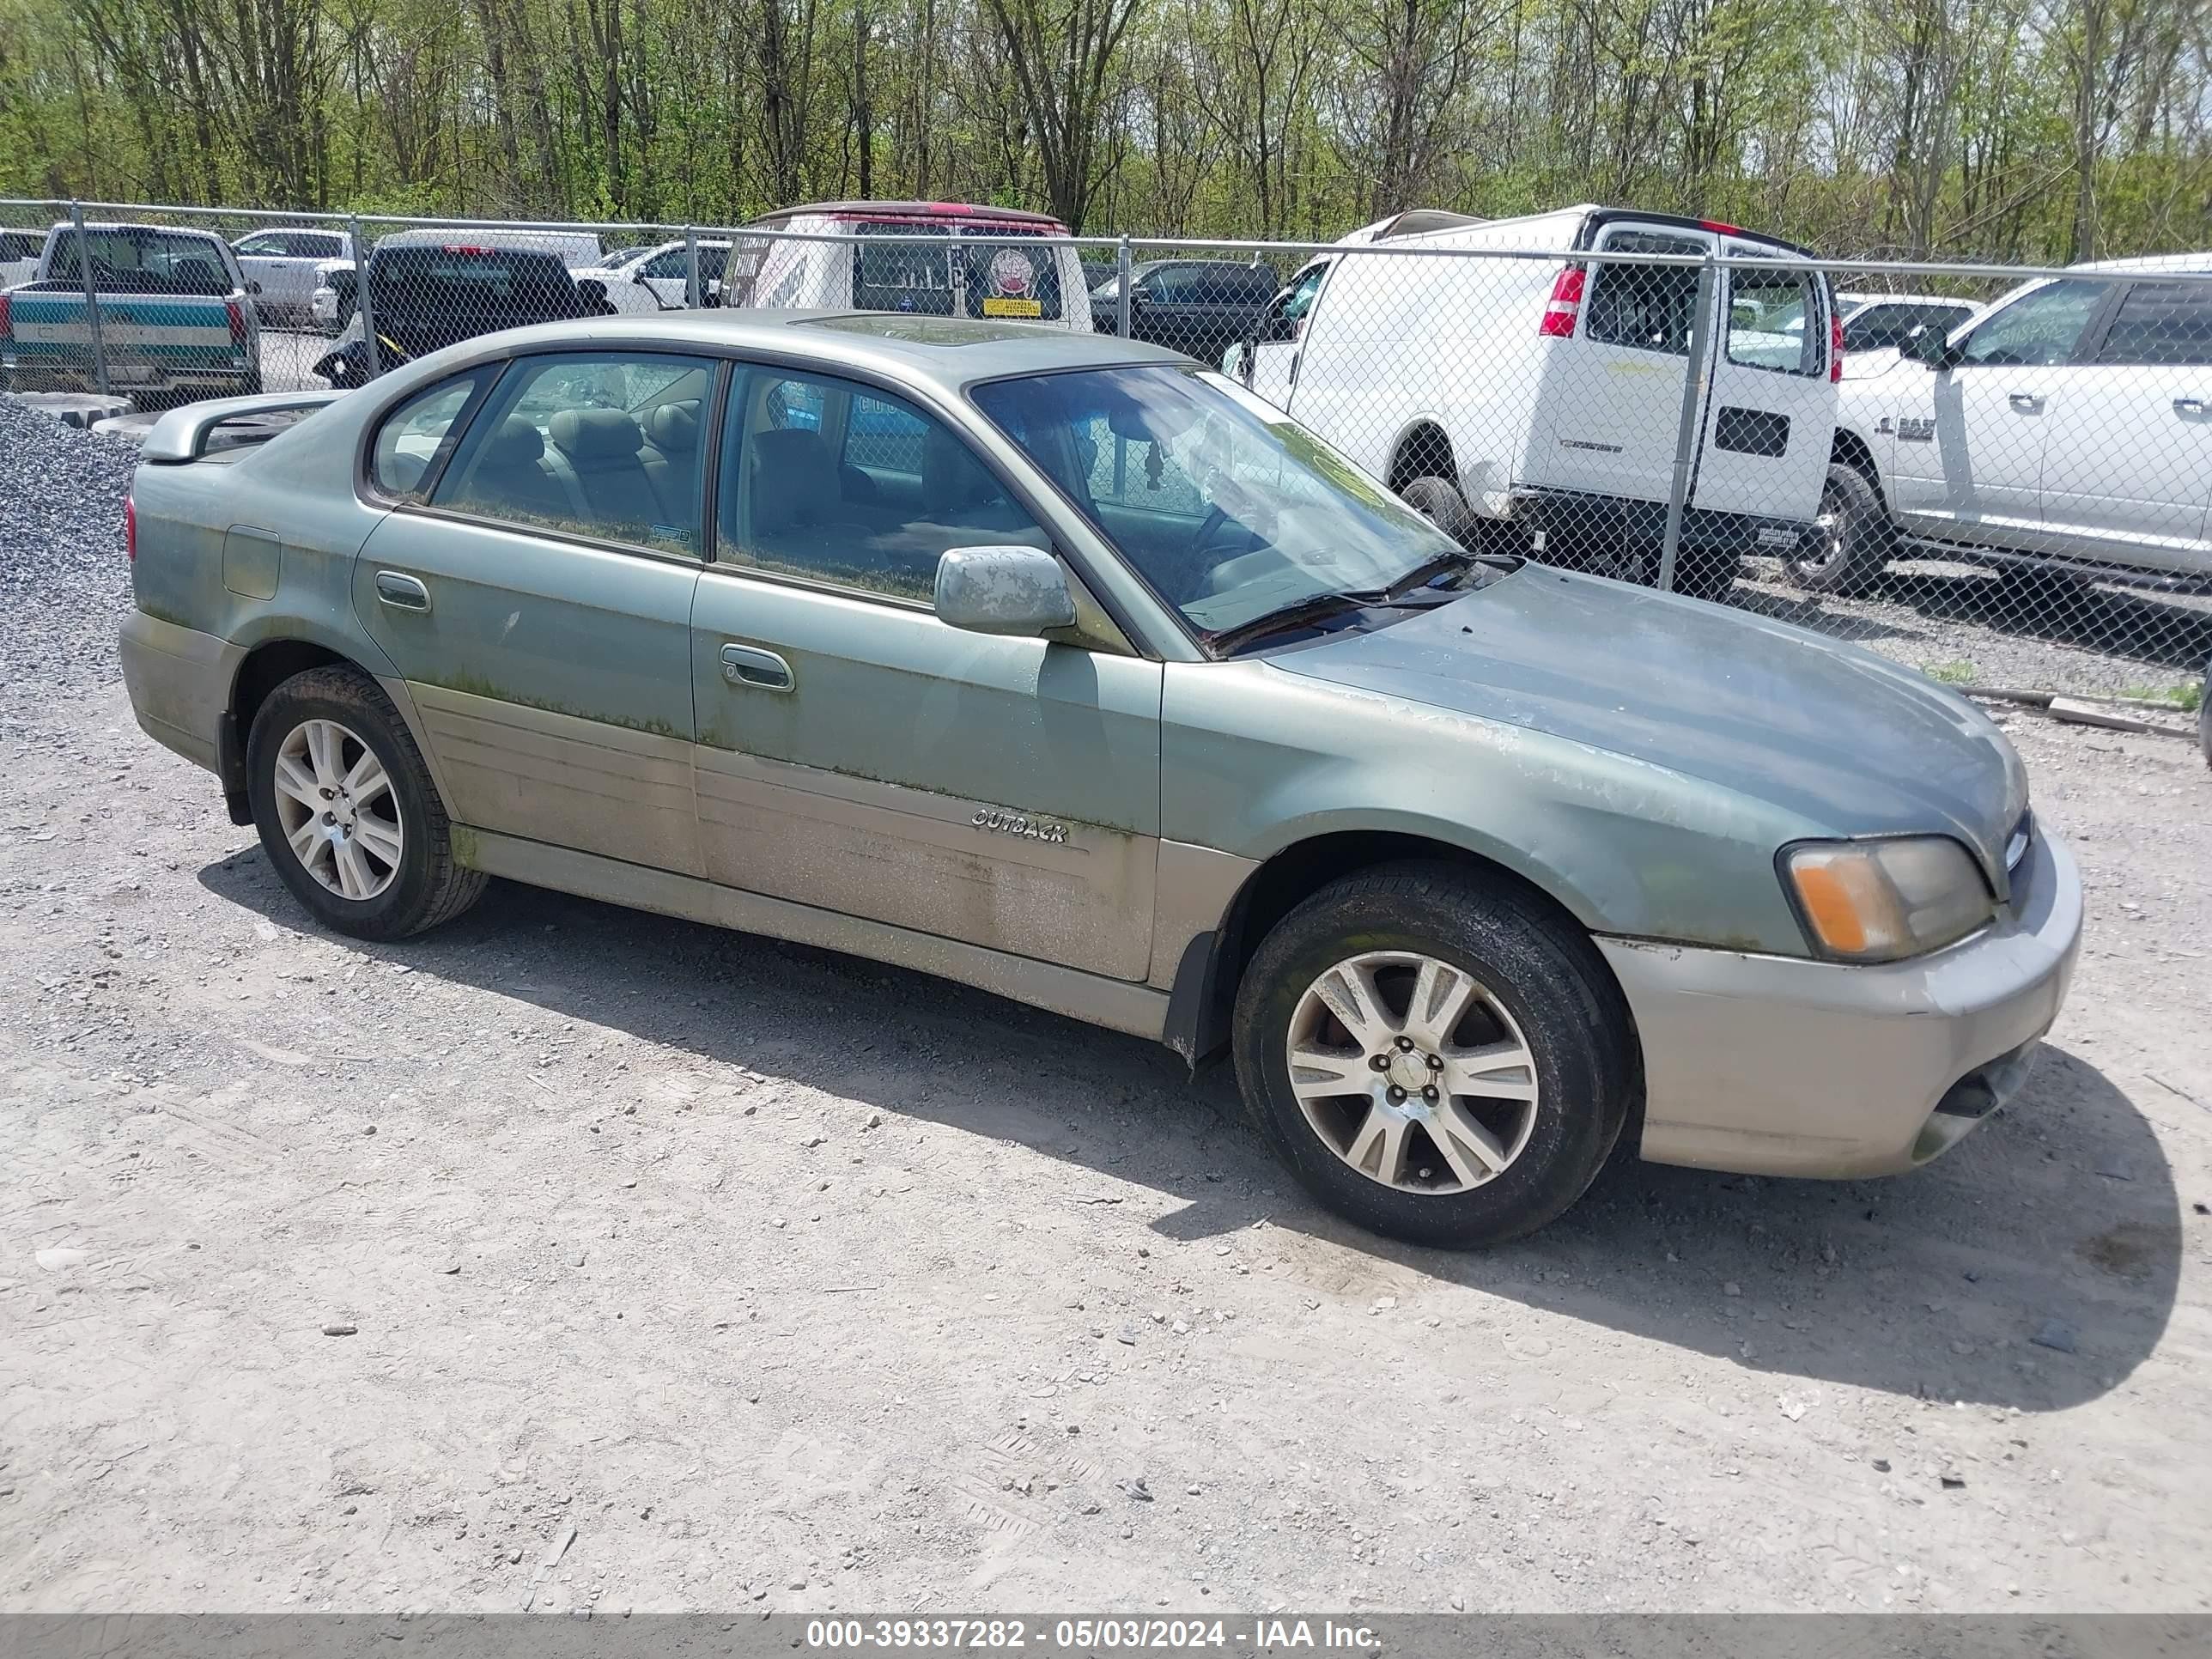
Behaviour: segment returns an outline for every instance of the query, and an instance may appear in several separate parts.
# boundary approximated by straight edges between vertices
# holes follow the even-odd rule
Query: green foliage
[[[0,192],[304,209],[728,223],[803,198],[869,191],[1054,209],[1087,231],[1327,238],[1401,207],[1432,204],[1500,216],[1591,198],[1737,219],[1837,252],[2055,259],[2212,244],[2212,159],[2205,120],[2212,0],[238,0],[217,8],[162,0],[0,0]]]

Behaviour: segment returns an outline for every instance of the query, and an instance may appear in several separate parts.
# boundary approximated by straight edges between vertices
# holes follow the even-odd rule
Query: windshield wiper
[[[1426,608],[1411,599],[1393,597],[1388,590],[1375,589],[1328,592],[1312,595],[1206,635],[1206,643],[1210,649],[1222,654],[1253,640],[1284,631],[1304,623],[1319,620],[1351,610],[1382,608]]]
[[[1385,592],[1393,598],[1403,597],[1431,586],[1443,575],[1475,567],[1505,571],[1518,568],[1520,561],[1508,555],[1476,553],[1455,547],[1425,561],[1394,581]]]

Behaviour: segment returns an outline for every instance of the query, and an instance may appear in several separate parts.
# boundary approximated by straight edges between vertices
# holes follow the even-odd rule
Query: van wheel
[[[256,827],[270,862],[294,896],[324,925],[358,938],[387,941],[433,927],[462,913],[481,896],[487,878],[455,862],[449,820],[412,735],[382,688],[356,668],[331,665],[295,674],[269,695],[254,718],[247,745],[248,789]]]
[[[1847,596],[1867,591],[1881,577],[1896,543],[1879,496],[1869,479],[1853,467],[1832,463],[1823,488],[1820,510],[1826,529],[1812,544],[1783,558],[1784,572],[1793,584],[1807,591]]]
[[[1427,1245],[1471,1249],[1528,1233],[1559,1215],[1582,1195],[1620,1137],[1637,1087],[1636,1048],[1622,998],[1587,935],[1528,898],[1447,865],[1407,863],[1358,873],[1328,885],[1293,910],[1262,941],[1239,986],[1232,1039],[1241,1091],[1262,1133],[1309,1192],[1330,1210],[1376,1232]]]
[[[1457,488],[1447,480],[1431,476],[1413,478],[1398,492],[1403,501],[1431,520],[1440,530],[1459,541],[1465,542],[1474,517]]]

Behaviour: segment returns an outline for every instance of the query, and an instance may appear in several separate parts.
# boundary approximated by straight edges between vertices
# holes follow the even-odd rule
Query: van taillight
[[[234,346],[242,348],[246,342],[247,333],[246,319],[242,305],[234,300],[227,302],[226,310],[230,340]]]
[[[1839,383],[1842,379],[1844,356],[1844,327],[1840,313],[1832,307],[1830,336],[1831,358],[1829,378],[1832,383]]]
[[[1558,274],[1540,325],[1540,337],[1567,338],[1573,336],[1584,289],[1585,276],[1583,268],[1569,264]]]
[[[125,512],[125,531],[127,560],[135,563],[137,534],[135,501],[126,495]]]

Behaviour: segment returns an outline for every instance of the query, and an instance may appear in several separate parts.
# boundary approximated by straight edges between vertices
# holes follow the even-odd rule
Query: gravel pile
[[[117,677],[115,630],[129,599],[129,570],[124,542],[124,505],[138,456],[135,446],[105,435],[70,428],[11,397],[0,394],[0,599],[8,618],[0,629],[0,724],[27,705],[110,684]]]

